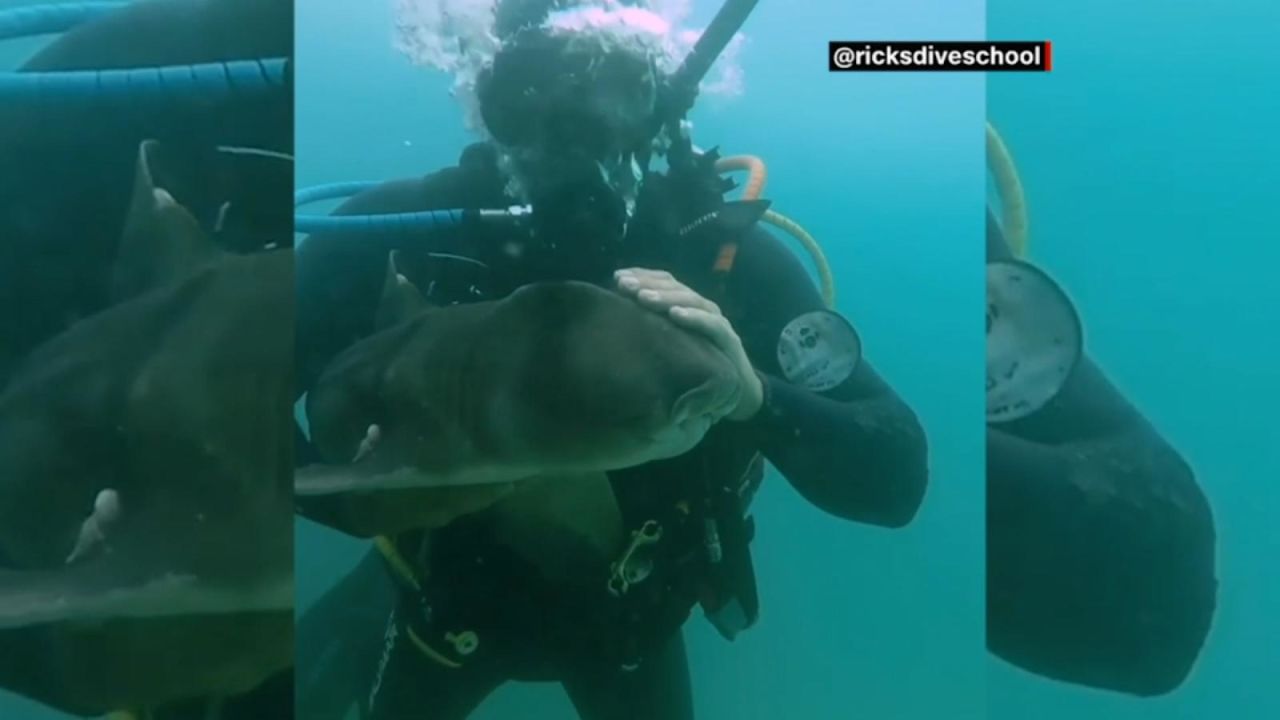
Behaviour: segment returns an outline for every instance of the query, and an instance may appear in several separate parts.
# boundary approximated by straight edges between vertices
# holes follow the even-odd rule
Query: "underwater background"
[[[697,144],[761,156],[769,168],[765,197],[821,241],[836,277],[839,307],[858,327],[868,358],[919,414],[930,441],[931,482],[921,513],[907,529],[885,530],[842,522],[811,507],[773,472],[755,501],[758,535],[754,547],[763,609],[757,626],[727,644],[696,611],[686,627],[699,720],[739,718],[837,718],[959,720],[988,717],[1010,720],[1280,718],[1275,668],[1280,667],[1280,538],[1273,519],[1280,508],[1280,435],[1272,406],[1280,396],[1280,346],[1273,338],[1280,286],[1275,280],[1280,178],[1278,59],[1268,53],[1280,9],[1272,0],[1232,0],[1226,4],[1111,3],[1089,0],[1062,6],[1013,0],[764,0],[744,27],[741,95],[702,100],[692,116]],[[1105,372],[1191,463],[1213,506],[1219,539],[1219,608],[1205,652],[1187,683],[1169,696],[1143,700],[1046,681],[996,660],[983,650],[982,374],[983,120],[988,112],[1018,161],[1030,213],[1030,258],[1060,281],[1079,305],[1089,351]],[[420,175],[455,162],[470,136],[443,73],[415,65],[394,44],[397,15],[394,1],[298,0],[297,186]],[[1054,40],[1054,71],[1043,74],[827,73],[827,41],[839,39],[970,39],[984,35],[996,39]],[[298,606],[302,611],[355,563],[368,545],[298,521]],[[567,720],[575,716],[558,685],[508,685],[474,715],[476,720]],[[0,720],[54,720],[64,716],[0,691]],[[0,70],[14,67],[47,39],[0,43]],[[690,26],[705,26],[718,4],[696,0]],[[2,10],[31,0],[0,0]]]
[[[1083,320],[1086,348],[1097,364],[1189,462],[1212,507],[1218,538],[1218,607],[1205,649],[1187,682],[1168,696],[1140,699],[1044,681],[993,659],[988,676],[992,720],[1210,720],[1260,720],[1280,717],[1280,574],[1277,570],[1280,456],[1276,408],[1280,395],[1280,349],[1275,330],[1280,291],[1276,278],[1280,221],[1280,139],[1275,131],[1280,109],[1280,60],[1273,49],[1280,8],[1273,0],[1232,0],[1220,3],[1110,2],[1095,0],[1061,3],[988,0],[988,38],[1053,41],[1054,65],[1050,74],[988,74],[988,111],[1019,165],[1029,216],[1029,258],[1052,274],[1074,299]]]

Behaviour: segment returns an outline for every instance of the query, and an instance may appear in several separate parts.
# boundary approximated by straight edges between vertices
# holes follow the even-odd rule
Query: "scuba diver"
[[[485,510],[462,517],[442,528],[381,539],[361,564],[302,617],[297,632],[297,717],[342,718],[354,703],[369,720],[464,718],[506,680],[560,681],[582,719],[693,718],[693,704],[682,627],[698,604],[721,634],[730,639],[753,624],[758,613],[748,508],[768,460],[806,500],[838,518],[890,528],[908,525],[922,503],[928,476],[926,437],[914,413],[860,355],[854,327],[829,308],[797,256],[758,223],[767,203],[723,198],[733,185],[717,171],[717,154],[695,150],[681,125],[699,81],[756,3],[730,0],[678,72],[666,77],[644,51],[544,26],[552,2],[500,3],[496,29],[503,46],[476,83],[480,112],[492,141],[467,146],[458,164],[420,178],[390,181],[359,193],[324,220],[334,224],[298,243],[298,394],[305,393],[336,354],[374,332],[376,310],[393,248],[398,269],[437,306],[500,298],[531,282],[577,279],[615,289],[658,311],[689,308],[703,320],[699,331],[743,358],[741,403],[688,454],[608,474],[630,541],[614,557],[586,556],[571,577],[552,580],[500,538]],[[383,235],[346,231],[345,219],[369,228],[432,210],[457,211],[471,219],[440,232],[410,227]],[[491,225],[482,219],[523,202],[532,209]],[[299,514],[324,520],[324,508],[299,497]],[[666,155],[667,172],[646,171],[655,147]],[[297,465],[315,460],[299,427]]]
[[[987,208],[988,313],[987,552],[987,634],[989,651],[1014,665],[1047,678],[1137,696],[1165,695],[1180,686],[1190,673],[1207,637],[1216,605],[1215,532],[1211,509],[1188,464],[1084,353],[1079,320],[1069,299],[1045,273],[1019,257],[1025,244],[1025,218],[1021,217],[1021,192],[998,135],[987,128],[997,182],[1008,189],[1003,223]]]

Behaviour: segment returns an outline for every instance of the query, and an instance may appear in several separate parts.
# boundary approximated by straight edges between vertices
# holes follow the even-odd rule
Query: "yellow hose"
[[[986,123],[986,135],[987,163],[994,177],[1002,209],[1002,225],[1007,241],[1016,257],[1026,256],[1028,241],[1028,220],[1025,196],[1012,156],[1004,142],[992,124]]]
[[[819,274],[822,297],[828,307],[834,307],[836,296],[834,279],[828,262],[820,246],[815,239],[796,222],[773,210],[767,210],[761,220],[776,227],[795,238],[806,249],[814,263]],[[721,158],[715,165],[716,172],[743,171],[749,172],[748,179],[742,199],[749,200],[758,199],[763,192],[767,174],[764,162],[758,157],[746,155],[739,155]]]
[[[799,225],[790,219],[772,210],[767,210],[762,220],[788,233],[802,244],[813,259],[819,274],[821,290],[824,302],[830,308],[835,306],[835,284],[829,265],[821,248],[815,239]]]
[[[392,569],[403,581],[416,590],[421,590],[420,582],[417,575],[412,566],[401,554],[390,537],[384,536],[377,536],[373,542],[376,548],[390,565]]]

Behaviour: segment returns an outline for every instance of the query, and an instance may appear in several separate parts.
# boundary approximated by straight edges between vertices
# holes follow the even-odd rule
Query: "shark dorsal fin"
[[[399,251],[392,250],[389,254],[383,290],[376,317],[376,325],[379,330],[387,329],[419,314],[431,306],[416,286],[399,271]]]
[[[114,269],[112,295],[116,303],[187,276],[219,254],[217,247],[190,212],[176,200],[164,181],[163,149],[157,141],[147,140],[140,144],[136,167],[133,193]]]

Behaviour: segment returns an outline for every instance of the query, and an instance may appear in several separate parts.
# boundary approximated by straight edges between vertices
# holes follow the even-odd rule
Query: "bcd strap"
[[[725,202],[720,208],[697,219],[681,228],[678,235],[686,242],[710,241],[713,237],[720,242],[710,272],[717,297],[713,298],[716,302],[723,304],[727,295],[727,282],[735,263],[741,240],[745,234],[758,223],[770,207],[770,200],[739,200]]]
[[[750,547],[755,531],[754,518],[747,514],[748,504],[763,474],[763,459],[757,452],[736,487],[722,487],[712,490],[708,499],[707,538],[709,575],[701,593],[700,602],[708,619],[724,638],[732,640],[741,632],[753,625],[758,618],[759,606],[758,591]]]
[[[617,615],[622,618],[643,617],[658,626],[633,624],[623,635],[651,637],[673,619],[683,622],[694,603],[701,604],[708,619],[723,637],[730,640],[756,622],[760,608],[750,545],[754,537],[754,519],[745,513],[764,476],[764,460],[756,452],[736,482],[713,481],[709,474],[700,496],[676,502],[661,524],[650,519],[636,531],[614,565],[609,594],[621,605]],[[661,565],[623,584],[624,571],[639,553],[647,552]],[[639,654],[640,641],[633,639],[631,652]]]

